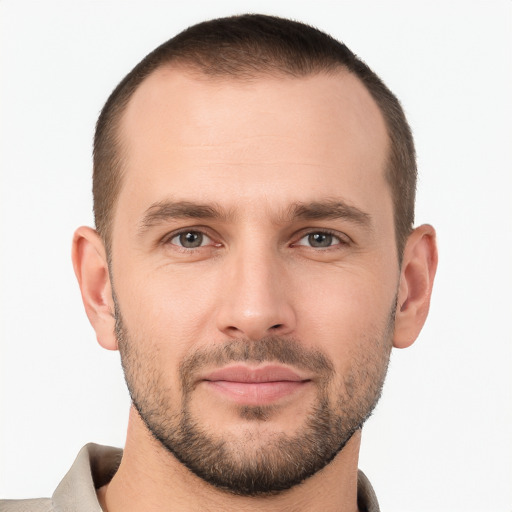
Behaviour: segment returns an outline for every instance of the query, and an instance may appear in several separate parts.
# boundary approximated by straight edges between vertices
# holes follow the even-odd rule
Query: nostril
[[[282,327],[283,324],[278,324],[271,326],[270,330],[271,329],[275,329],[274,330]]]

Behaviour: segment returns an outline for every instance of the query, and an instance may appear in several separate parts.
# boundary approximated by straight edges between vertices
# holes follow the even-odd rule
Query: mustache
[[[292,338],[286,338],[275,336],[269,336],[257,340],[235,339],[221,345],[217,345],[195,351],[184,359],[179,366],[179,374],[185,389],[190,388],[195,375],[198,371],[211,367],[221,367],[234,362],[260,363],[273,362],[290,365],[302,370],[313,372],[328,379],[334,372],[334,366],[328,357],[322,352],[316,349],[310,349],[303,346],[300,341]]]

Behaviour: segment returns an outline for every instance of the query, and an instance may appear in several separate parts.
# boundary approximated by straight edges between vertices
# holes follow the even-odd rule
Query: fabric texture
[[[73,464],[54,492],[51,498],[28,499],[18,500],[0,500],[0,512],[103,512],[97,498],[96,490],[110,481],[117,470],[121,461],[122,453],[121,449],[90,443],[81,449]],[[362,471],[358,471],[358,504],[360,512],[380,512],[379,505],[374,491],[369,481]]]

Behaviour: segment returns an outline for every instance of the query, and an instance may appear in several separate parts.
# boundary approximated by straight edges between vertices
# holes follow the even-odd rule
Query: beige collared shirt
[[[117,470],[123,453],[121,449],[89,443],[81,449],[75,461],[50,498],[15,500],[0,500],[0,512],[102,512],[95,490],[109,482]],[[361,512],[379,512],[379,507],[376,496],[370,483],[365,475],[359,470],[358,477],[358,505]]]

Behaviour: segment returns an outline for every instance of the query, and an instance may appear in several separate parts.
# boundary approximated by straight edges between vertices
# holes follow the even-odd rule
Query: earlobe
[[[114,305],[107,257],[103,242],[98,234],[94,229],[87,227],[79,227],[74,234],[72,249],[72,258],[75,274],[79,284],[84,305],[88,318],[96,333],[99,344],[108,350],[117,350],[115,331]]]
[[[436,272],[438,259],[435,229],[429,225],[422,225],[414,230],[408,238],[404,251],[397,300],[397,306],[395,318],[394,347],[403,348],[410,346],[417,338],[424,324],[428,314],[434,278]]]

